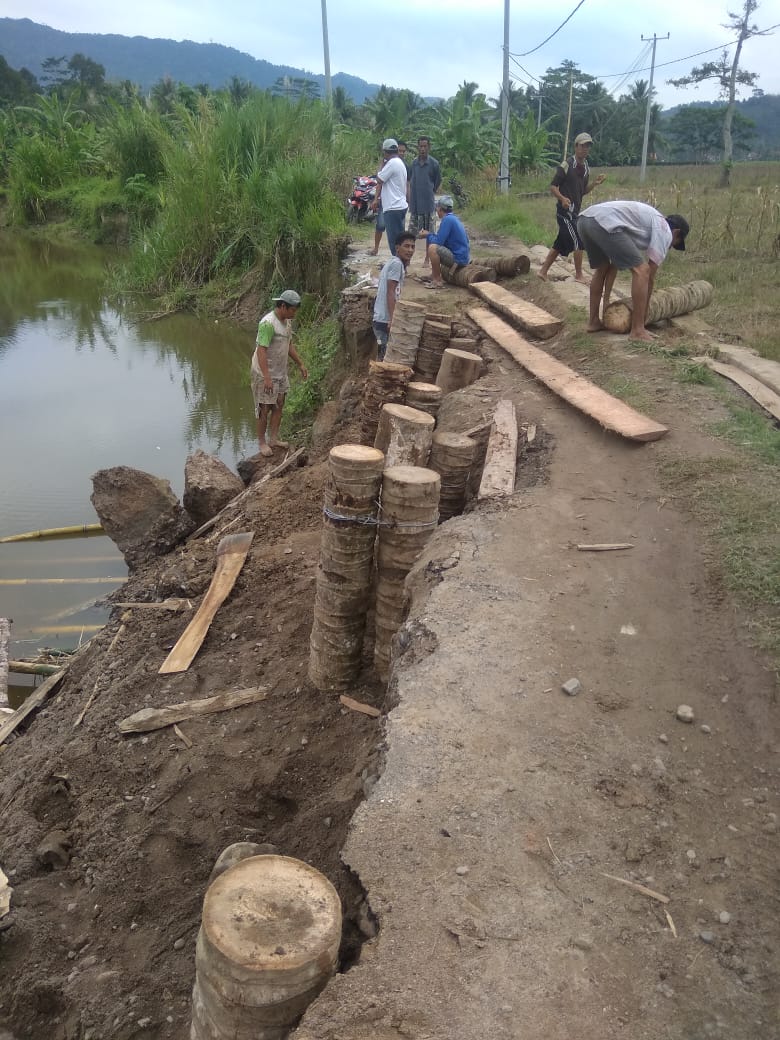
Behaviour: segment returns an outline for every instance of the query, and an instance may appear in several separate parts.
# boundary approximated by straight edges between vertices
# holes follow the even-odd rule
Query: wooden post
[[[415,367],[422,329],[425,319],[425,308],[421,305],[409,301],[399,300],[396,304],[389,333],[388,344],[385,358],[388,362],[407,365],[411,368]]]
[[[709,305],[713,296],[713,286],[708,281],[700,280],[678,286],[654,290],[650,300],[646,325],[653,324],[665,319],[680,316]],[[632,306],[630,298],[611,303],[604,312],[603,319],[604,326],[610,331],[618,333],[630,332],[632,320]]]
[[[401,465],[426,467],[430,451],[435,419],[425,412],[407,405],[389,404],[383,407],[380,417],[374,447],[385,454],[385,467]]]
[[[386,362],[372,361],[369,365],[369,372],[366,382],[362,400],[361,417],[361,442],[366,445],[373,445],[382,406],[387,403],[403,403],[406,396],[406,389],[413,370],[408,366]]]
[[[415,378],[427,382],[435,381],[440,366],[443,353],[449,344],[451,333],[451,322],[444,323],[426,320],[423,326],[422,334],[415,365]]]
[[[377,570],[375,663],[379,676],[384,680],[388,679],[390,668],[391,643],[404,619],[406,607],[405,579],[426,543],[436,529],[441,481],[439,475],[430,469],[410,466],[396,466],[385,470],[383,477],[377,559]]]
[[[474,462],[477,446],[470,437],[462,434],[446,432],[436,432],[433,436],[429,467],[440,474],[441,478],[440,502],[439,506],[440,522],[463,513],[471,468]]]
[[[434,383],[418,381],[413,381],[408,384],[406,400],[407,405],[425,412],[436,419],[441,404],[442,396],[442,389]]]
[[[514,405],[510,400],[500,400],[496,407],[488,444],[486,459],[482,475],[478,496],[480,500],[505,496],[512,494],[514,490],[518,439],[518,430]]]
[[[444,352],[441,366],[435,382],[442,388],[443,395],[469,385],[474,382],[480,377],[482,368],[482,359],[479,355],[465,351],[447,348]]]

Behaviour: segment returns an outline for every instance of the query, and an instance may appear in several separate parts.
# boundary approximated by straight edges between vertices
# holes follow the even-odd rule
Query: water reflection
[[[254,449],[254,423],[247,375],[253,337],[233,326],[182,315],[151,323],[139,323],[108,300],[103,288],[104,265],[115,258],[109,251],[4,234],[0,239],[0,463],[0,535],[40,528],[94,522],[90,477],[97,469],[125,463],[168,479],[177,494],[182,492],[185,457],[197,448],[219,455],[230,466]],[[29,543],[24,546],[0,546],[0,578],[117,575],[117,563],[105,561],[74,565],[70,557],[91,556],[95,542],[83,543]],[[0,615],[14,617],[13,638],[35,640],[42,618],[85,603],[91,589],[78,586],[0,586]],[[96,610],[77,612],[73,624],[94,622]],[[40,639],[23,647],[26,656],[42,643]],[[112,555],[108,541],[95,556]],[[64,635],[60,641],[44,639],[49,645],[68,645]]]

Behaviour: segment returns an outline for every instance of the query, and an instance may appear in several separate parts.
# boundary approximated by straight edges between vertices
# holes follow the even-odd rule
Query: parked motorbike
[[[346,218],[348,223],[358,223],[373,217],[374,213],[371,206],[376,196],[377,180],[376,176],[356,176],[353,180],[352,191],[346,202]]]

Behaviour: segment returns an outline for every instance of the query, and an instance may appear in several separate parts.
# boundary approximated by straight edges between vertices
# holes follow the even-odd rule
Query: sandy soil
[[[351,695],[390,710],[380,722],[348,711],[305,680],[325,464],[316,454],[308,467],[267,484],[238,526],[257,532],[248,561],[191,669],[178,677],[156,672],[184,625],[181,616],[132,612],[113,647],[122,612],[73,666],[59,693],[0,755],[1,864],[14,887],[13,911],[0,932],[0,1022],[14,1038],[187,1038],[195,938],[206,880],[221,849],[235,840],[267,842],[324,870],[342,894],[347,919],[341,972],[312,1007],[297,1032],[303,1040],[413,1037],[624,1038],[683,1040],[777,1037],[777,733],[773,675],[747,641],[746,617],[730,602],[694,523],[658,484],[659,459],[724,450],[705,433],[715,405],[705,389],[671,387],[661,361],[643,355],[626,360],[614,339],[615,364],[655,390],[653,415],[673,429],[666,441],[638,448],[603,433],[540,387],[490,343],[480,345],[488,363],[483,380],[448,400],[443,425],[463,430],[505,396],[514,400],[520,419],[537,425],[537,440],[523,450],[516,495],[505,505],[482,508],[440,527],[414,574],[411,617],[401,634],[389,696],[374,679],[367,645],[365,679]],[[263,703],[182,725],[192,749],[165,730],[143,737],[121,737],[115,723],[137,709],[254,684],[269,687]],[[126,600],[201,595],[210,581],[216,543],[201,538],[137,575],[121,593]],[[437,310],[461,315],[472,300],[464,291],[428,293],[410,281],[407,292]],[[36,851],[55,828],[71,842],[66,866],[54,866]],[[554,286],[519,281],[527,297],[566,314]],[[577,542],[631,541],[628,553],[580,554]],[[351,396],[329,435],[336,442],[351,439]],[[643,884],[670,899],[665,904],[607,878],[605,873]],[[577,367],[576,343],[563,336],[547,346]],[[98,696],[80,728],[72,723],[97,683]],[[694,724],[677,722],[675,711],[683,701],[695,708]],[[560,684],[575,676],[583,683],[580,695],[567,698]],[[365,892],[381,929],[374,937]]]

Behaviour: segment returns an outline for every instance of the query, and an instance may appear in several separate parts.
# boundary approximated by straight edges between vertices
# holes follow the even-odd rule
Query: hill
[[[45,58],[80,53],[104,66],[107,79],[117,81],[129,80],[146,90],[164,77],[193,86],[204,82],[216,90],[236,76],[262,89],[269,88],[281,77],[306,77],[324,86],[324,76],[284,65],[277,65],[223,45],[149,38],[62,32],[26,19],[0,18],[0,53],[14,69],[26,68],[38,78]],[[341,86],[358,105],[376,93],[378,86],[343,72],[332,76],[333,87]]]

